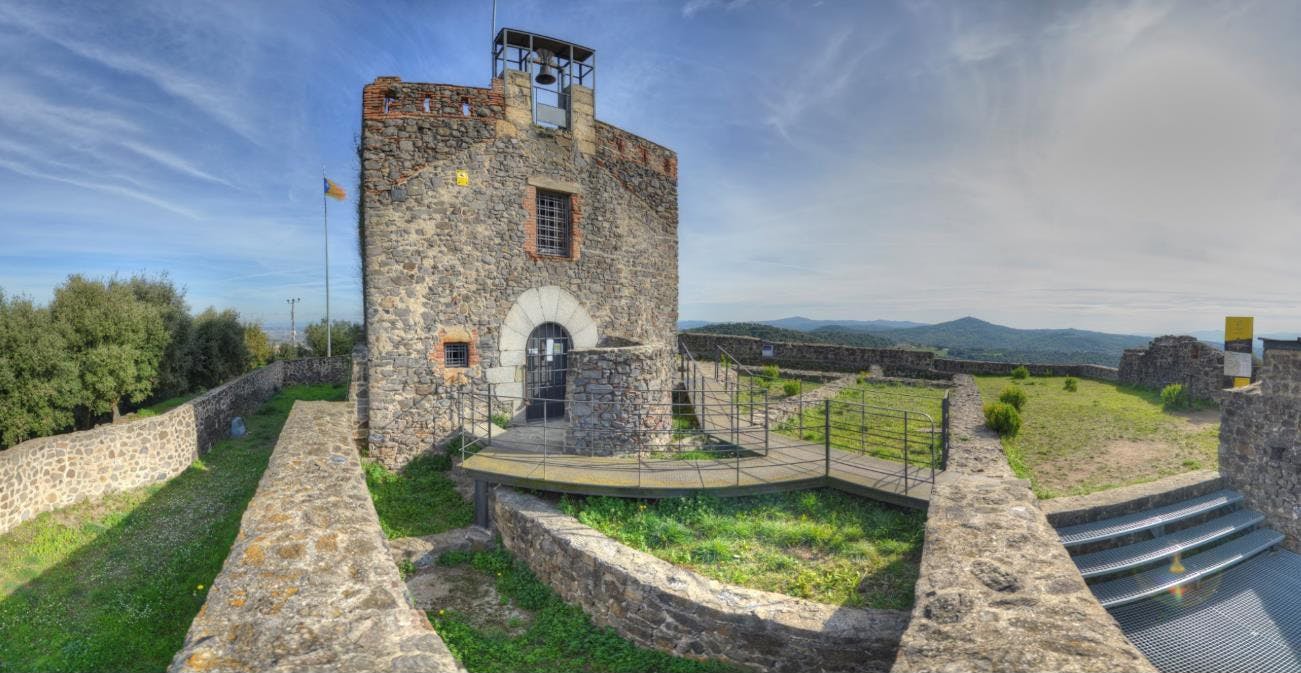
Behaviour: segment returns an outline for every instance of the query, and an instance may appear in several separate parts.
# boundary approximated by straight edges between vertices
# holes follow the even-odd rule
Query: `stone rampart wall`
[[[1170,384],[1181,384],[1194,400],[1217,400],[1226,386],[1223,374],[1224,354],[1217,349],[1201,342],[1196,337],[1167,335],[1155,338],[1146,349],[1127,349],[1123,355],[1119,370],[1119,381],[1124,384],[1159,390]]]
[[[639,645],[698,659],[717,659],[754,669],[774,672],[887,671],[908,618],[906,612],[839,607],[720,583],[621,544],[588,527],[536,497],[502,487],[494,490],[493,515],[505,546],[528,564],[532,571],[568,601],[578,604],[601,626],[608,626]]]
[[[999,438],[984,426],[979,392],[970,376],[958,375],[950,397],[952,430],[949,469],[932,491],[914,610],[893,668],[896,673],[955,671],[1156,672],[1090,592],[1026,482],[1015,478],[1003,454]]]
[[[159,416],[127,420],[83,431],[30,440],[0,452],[0,534],[44,512],[83,500],[167,480],[183,471],[199,456],[228,433],[232,418],[250,413],[282,388],[291,370],[295,382],[342,382],[347,374],[337,378],[312,378],[337,375],[338,367],[326,358],[301,360],[290,363],[278,361],[233,380]]]
[[[1268,525],[1286,536],[1286,546],[1301,554],[1301,351],[1266,350],[1260,381],[1247,387],[1229,391],[1223,397],[1219,452],[1220,471],[1231,486],[1244,494],[1247,506],[1264,514]]]
[[[240,532],[169,670],[174,671],[463,671],[421,612],[408,603],[405,586],[388,550],[353,442],[350,404],[338,402],[297,402],[289,415],[256,492],[242,517]]]
[[[283,386],[306,384],[333,383],[341,383],[349,380],[352,364],[351,355],[337,355],[333,357],[306,358],[284,361]]]
[[[755,367],[774,363],[784,368],[800,368],[824,371],[860,372],[879,367],[885,375],[919,378],[948,378],[955,374],[988,375],[1009,375],[1014,368],[1024,365],[1036,376],[1071,376],[1116,382],[1119,373],[1115,368],[1086,364],[1056,364],[1010,363],[939,358],[929,351],[902,349],[880,349],[817,343],[770,342],[751,337],[711,334],[700,332],[681,332],[678,337],[699,360],[710,360],[718,356],[716,348],[720,346],[743,364]],[[774,346],[774,357],[762,357],[762,346],[766,343]]]

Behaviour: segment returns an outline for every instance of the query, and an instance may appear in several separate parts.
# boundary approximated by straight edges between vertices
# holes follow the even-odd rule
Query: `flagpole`
[[[325,314],[327,345],[327,357],[332,357],[332,325],[330,319],[329,267],[328,224],[328,213],[327,196],[325,192],[325,168],[323,164],[322,169],[322,181],[323,226],[324,238],[325,282]]]

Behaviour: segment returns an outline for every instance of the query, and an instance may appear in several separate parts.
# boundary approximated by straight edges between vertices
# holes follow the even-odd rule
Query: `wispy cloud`
[[[690,18],[703,11],[714,9],[722,9],[730,11],[744,7],[752,2],[752,0],[687,0],[682,7],[682,16]]]

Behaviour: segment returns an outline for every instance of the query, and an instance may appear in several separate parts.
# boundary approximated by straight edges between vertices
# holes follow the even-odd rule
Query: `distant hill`
[[[830,327],[840,328],[838,331],[855,331],[878,332],[904,328],[923,326],[927,324],[908,321],[878,320],[826,320],[812,319],[800,316],[795,316],[775,320],[757,321],[759,323],[782,328],[807,332]]]
[[[686,331],[741,336],[747,336],[775,342],[800,342],[827,343],[876,348],[890,347],[894,344],[890,339],[864,332],[850,331],[820,331],[806,332],[783,328],[761,323],[716,323],[690,329]]]
[[[679,320],[676,327],[680,330],[688,330],[707,325],[712,324],[710,321],[696,320]]]
[[[1113,334],[1073,329],[1020,329],[997,325],[972,317],[931,325],[890,330],[887,337],[898,343],[930,346],[945,349],[952,358],[1009,362],[1078,363],[1118,366],[1124,348],[1145,347],[1151,339],[1145,336]]]

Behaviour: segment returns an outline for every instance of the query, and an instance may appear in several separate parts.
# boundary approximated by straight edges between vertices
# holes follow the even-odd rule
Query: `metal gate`
[[[567,357],[571,337],[561,325],[549,322],[541,324],[532,331],[527,342],[526,393],[527,397],[526,420],[546,419],[563,419],[565,412],[564,402],[566,389]]]

